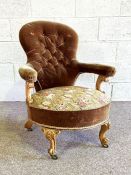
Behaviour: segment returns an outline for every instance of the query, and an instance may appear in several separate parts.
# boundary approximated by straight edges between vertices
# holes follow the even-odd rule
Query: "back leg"
[[[32,127],[33,123],[32,120],[28,120],[25,124],[24,127],[27,128],[28,131],[32,131],[33,130]]]

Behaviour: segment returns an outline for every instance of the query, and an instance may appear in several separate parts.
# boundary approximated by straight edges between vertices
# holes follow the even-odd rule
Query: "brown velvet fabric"
[[[111,67],[112,66],[103,65],[95,64],[91,64],[79,63],[79,71],[82,73],[86,72],[91,73],[93,73],[108,76],[106,77],[110,76],[113,76],[115,73],[115,68]]]
[[[35,108],[33,107],[29,107],[30,115],[32,120],[38,123],[45,125],[58,127],[69,128],[75,128],[86,127],[94,125],[102,122],[108,119],[109,112],[110,106],[110,104],[109,104],[105,106],[100,108],[91,110],[75,111],[54,111],[42,109]]]
[[[90,64],[86,64],[80,63],[76,61],[76,54],[78,39],[78,37],[75,31],[69,27],[65,25],[57,23],[41,21],[37,21],[39,22],[35,22],[29,23],[23,26],[20,31],[20,41],[26,53],[27,57],[27,62],[31,64],[38,74],[38,80],[35,84],[35,87],[37,91],[41,89],[49,88],[59,86],[64,86],[73,85],[77,77],[80,73],[86,72],[95,73],[107,76],[111,76],[114,75],[115,71],[114,67],[98,65]],[[23,77],[28,81],[29,77],[26,71],[27,78]]]
[[[20,34],[20,41],[27,55],[28,63],[32,64],[35,70],[37,70],[38,74],[38,77],[39,85],[38,82],[35,84],[36,88],[40,89],[39,84],[43,88],[41,89],[48,88],[58,86],[69,85],[73,84],[78,73],[78,70],[74,69],[73,68],[73,62],[72,60],[76,58],[77,40],[78,40],[77,35],[72,29],[64,25],[62,25],[57,23],[45,22],[35,22],[27,24],[21,29]]]
[[[21,77],[22,78],[27,81],[32,83],[37,81],[37,72],[33,67],[31,64],[27,63],[27,64],[19,68],[19,73]]]

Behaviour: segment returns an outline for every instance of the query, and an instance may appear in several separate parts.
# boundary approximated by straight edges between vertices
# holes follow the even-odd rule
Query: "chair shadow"
[[[15,118],[9,115],[9,116],[4,119],[5,126],[6,132],[12,132],[16,134],[20,137],[21,141],[23,144],[27,144],[35,150],[38,155],[42,155],[39,157],[42,159],[46,159],[44,155],[48,155],[48,152],[49,144],[47,140],[44,136],[41,130],[40,129],[42,128],[35,126],[37,125],[33,125],[33,131],[27,131],[24,127],[25,120],[17,119],[16,115]],[[70,150],[74,149],[78,147],[82,147],[82,149],[87,149],[93,147],[100,147],[100,145],[98,137],[98,128],[94,128],[96,129],[83,130],[71,131],[63,131],[58,135],[57,140],[57,152],[61,155],[65,154]],[[26,118],[25,115],[27,113],[23,112],[24,118]],[[18,119],[20,117],[19,115]]]
[[[98,129],[87,129],[89,130],[85,130],[69,131],[63,131],[61,135],[61,137],[59,137],[58,141],[58,145],[60,154],[67,154],[65,153],[69,150],[74,150],[74,149],[79,147],[80,149],[80,146],[83,150],[86,149],[96,147],[100,147],[100,145],[98,137]]]

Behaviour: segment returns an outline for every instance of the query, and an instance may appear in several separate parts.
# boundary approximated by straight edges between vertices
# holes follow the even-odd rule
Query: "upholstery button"
[[[34,34],[35,33],[31,32],[30,35],[34,36]]]
[[[67,37],[71,38],[73,36],[70,34],[68,34]]]

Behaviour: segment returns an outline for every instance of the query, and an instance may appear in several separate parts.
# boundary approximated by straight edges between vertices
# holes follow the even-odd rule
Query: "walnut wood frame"
[[[56,154],[55,155],[56,147],[56,137],[60,132],[61,130],[65,130],[63,129],[54,128],[50,127],[47,127],[38,123],[35,123],[37,122],[31,120],[29,110],[28,111],[29,105],[32,101],[31,96],[31,92],[34,87],[34,83],[28,82],[26,82],[26,99],[28,115],[28,120],[25,124],[25,128],[26,128],[30,131],[32,131],[32,125],[35,124],[36,124],[42,127],[42,130],[45,136],[49,141],[50,143],[50,147],[48,151],[48,152],[52,159],[56,160],[58,158]],[[99,137],[102,147],[107,148],[108,146],[108,140],[105,135],[106,131],[110,128],[110,125],[108,121],[103,121],[103,122],[96,125],[93,127],[100,125],[101,125],[101,128],[99,133]],[[100,91],[101,91],[101,83],[103,82],[107,82],[108,80],[109,79],[105,76],[99,75],[96,82],[96,89]],[[91,128],[94,126],[90,126],[88,127],[82,129],[85,129]],[[78,128],[76,129],[80,129],[82,128]]]

